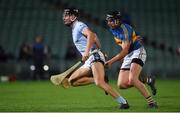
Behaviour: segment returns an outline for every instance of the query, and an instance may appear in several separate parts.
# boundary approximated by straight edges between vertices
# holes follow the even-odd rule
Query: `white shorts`
[[[123,62],[121,66],[121,70],[129,70],[131,65],[131,63],[136,63],[142,66],[145,64],[146,58],[147,57],[146,50],[145,51],[144,47],[142,47],[138,49],[133,51],[132,52],[125,56]]]
[[[96,51],[98,51],[94,53],[85,61],[84,65],[83,65],[79,68],[86,68],[91,69],[92,64],[96,62],[101,62],[103,65],[105,62],[105,57],[103,53],[99,50],[95,50],[92,52]]]

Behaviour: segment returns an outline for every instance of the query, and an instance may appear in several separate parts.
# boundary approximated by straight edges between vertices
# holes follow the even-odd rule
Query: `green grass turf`
[[[158,88],[158,94],[153,98],[157,101],[159,105],[159,109],[147,109],[146,101],[135,88],[131,88],[127,90],[118,90],[122,95],[128,99],[130,105],[131,105],[130,109],[126,110],[122,110],[118,109],[118,105],[114,99],[110,96],[106,96],[103,91],[102,91],[94,85],[89,85],[87,86],[64,89],[60,87],[53,86],[49,81],[42,81],[44,82],[36,81],[32,82],[32,81],[15,82],[7,83],[0,83],[0,111],[2,112],[6,111],[13,112],[11,111],[35,112],[39,111],[44,112],[124,112],[128,111],[135,112],[154,112],[159,111],[163,112],[176,111],[180,111],[180,80],[158,80],[156,84]],[[111,81],[111,85],[117,89],[115,85],[115,81]]]

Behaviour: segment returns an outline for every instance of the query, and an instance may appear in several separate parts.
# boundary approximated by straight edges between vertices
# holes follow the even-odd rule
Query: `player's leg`
[[[88,77],[84,76],[84,77],[79,78],[75,81],[73,83],[74,88],[76,86],[82,86],[94,83],[94,78],[92,77]]]
[[[130,87],[128,83],[129,81],[129,70],[120,70],[117,83],[118,88],[122,89],[126,89]]]
[[[139,75],[142,69],[142,68],[139,64],[133,63],[132,62],[129,74],[129,85],[134,85],[141,93],[144,97],[148,97],[150,94],[143,83],[139,80]]]
[[[76,72],[72,74],[72,75],[69,79],[69,80],[72,84],[74,86],[79,86],[86,85],[94,83],[94,78],[92,76],[91,70],[88,68],[79,68]]]
[[[140,78],[140,81],[147,84],[151,89],[153,95],[156,95],[157,93],[157,89],[155,85],[156,81],[155,76],[147,76],[149,75],[144,76],[140,75],[139,80]]]
[[[95,83],[98,87],[102,89],[112,96],[119,104],[121,104],[120,108],[123,109],[128,109],[129,107],[129,106],[127,102],[123,97],[119,95],[120,94],[108,84],[105,82],[104,78],[105,74],[104,69],[104,65],[100,62],[94,62],[91,67],[92,69],[92,71]]]
[[[150,94],[145,85],[139,80],[139,76],[142,69],[142,66],[136,63],[131,63],[131,65],[129,75],[129,85],[132,85],[137,88],[140,92],[146,99],[150,108],[157,108],[157,105]]]
[[[86,85],[94,83],[94,80],[92,76],[91,70],[88,68],[82,68],[82,67],[78,69],[73,73],[71,75],[68,79],[68,82],[73,86],[79,86]]]
[[[120,69],[120,72],[119,72],[117,84],[118,88],[122,89],[126,89],[131,87],[133,87],[129,85],[129,73],[131,61],[131,58],[127,56],[124,58],[124,59]]]
[[[155,79],[155,77],[153,76],[145,76],[139,75],[139,80],[144,83],[147,83],[150,87],[152,91],[152,94],[155,95],[156,95]],[[142,64],[144,64],[146,60],[147,55],[145,50],[142,46],[140,49],[134,51],[134,55],[133,53],[132,57],[129,57],[130,60],[128,61],[131,61],[130,64],[134,58],[137,58],[141,60],[142,62]]]

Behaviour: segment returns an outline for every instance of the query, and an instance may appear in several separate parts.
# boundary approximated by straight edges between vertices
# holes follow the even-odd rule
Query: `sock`
[[[148,104],[155,103],[154,98],[153,100],[152,96],[148,96],[146,99],[148,103]]]
[[[116,98],[116,101],[121,104],[127,104],[127,101],[121,96],[120,96]]]

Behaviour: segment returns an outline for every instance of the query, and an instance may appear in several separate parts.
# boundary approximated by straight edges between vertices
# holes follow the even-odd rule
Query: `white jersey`
[[[131,66],[131,63],[136,63],[142,66],[142,68],[145,63],[147,55],[146,52],[147,51],[143,48],[145,47],[142,47],[138,49],[131,52],[127,55],[125,56],[121,67],[121,70],[129,70]]]
[[[72,33],[73,41],[76,47],[81,54],[82,55],[85,51],[87,43],[87,39],[83,34],[83,30],[86,28],[88,28],[88,26],[82,22],[78,21],[75,21],[73,24],[72,29]],[[94,46],[93,47],[95,50]],[[92,52],[92,47],[91,50]]]

